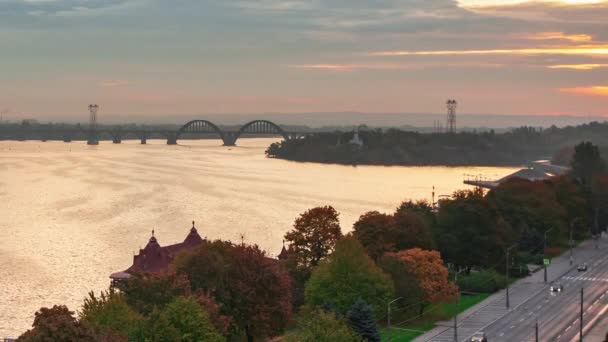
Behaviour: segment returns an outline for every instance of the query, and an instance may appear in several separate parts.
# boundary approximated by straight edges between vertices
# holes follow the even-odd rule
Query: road
[[[608,250],[588,259],[589,269],[585,272],[579,272],[575,269],[568,272],[553,282],[563,284],[564,290],[560,293],[551,293],[548,286],[544,286],[537,294],[484,329],[490,341],[502,341],[506,342],[519,341],[535,341],[535,325],[538,320],[539,334],[539,341],[578,341],[580,328],[580,300],[581,288],[583,288],[583,332],[587,333],[593,324],[596,317],[608,308]]]
[[[573,267],[569,263],[569,258],[567,254],[554,259],[548,269],[549,284],[544,284],[542,271],[516,282],[510,289],[510,309],[506,310],[504,290],[458,316],[458,341],[470,341],[470,337],[477,331],[485,331],[489,341],[520,342],[535,341],[535,325],[538,320],[539,334],[539,341],[561,341],[570,342],[577,341],[580,328],[580,292],[583,287],[583,331],[585,335],[592,329],[598,331],[598,318],[608,315],[608,238],[601,238],[597,250],[592,242],[587,241],[575,249]],[[454,332],[451,322],[440,322],[438,327],[419,337],[414,341],[454,342]],[[561,283],[564,287],[563,292],[554,295],[549,292],[550,283]],[[586,272],[578,272],[575,264],[587,262],[589,267]],[[596,338],[583,340],[591,342],[603,342]]]

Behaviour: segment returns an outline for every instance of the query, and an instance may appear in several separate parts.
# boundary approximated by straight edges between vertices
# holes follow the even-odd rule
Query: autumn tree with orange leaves
[[[296,260],[297,264],[306,268],[317,266],[320,260],[324,258],[333,251],[335,244],[342,236],[341,229],[339,223],[339,214],[332,206],[325,206],[311,209],[302,214],[294,221],[294,229],[285,235],[285,240],[290,243],[290,252]]]
[[[384,270],[392,276],[395,284],[396,296],[403,297],[402,305],[413,307],[417,306],[419,310],[419,315],[423,313],[426,306],[440,302],[449,302],[458,299],[458,290],[457,286],[448,280],[448,271],[438,251],[430,251],[417,248],[391,253],[387,253],[381,261],[381,265]]]

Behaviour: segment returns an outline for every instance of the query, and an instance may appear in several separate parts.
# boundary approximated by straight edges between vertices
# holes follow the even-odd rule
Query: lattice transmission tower
[[[89,112],[89,134],[87,144],[90,145],[98,145],[99,141],[98,142],[97,131],[97,115],[99,107],[97,104],[91,104],[88,106]]]
[[[448,132],[453,134],[456,130],[456,113],[457,105],[458,105],[457,101],[453,99],[449,99],[446,103],[447,107],[447,122],[446,127]]]

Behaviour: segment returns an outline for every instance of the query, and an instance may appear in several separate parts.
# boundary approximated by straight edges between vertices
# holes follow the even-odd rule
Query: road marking
[[[543,306],[541,305],[539,305],[538,304],[537,309],[539,309]]]
[[[511,329],[515,328],[515,325],[513,325],[509,328]]]
[[[565,330],[566,332],[573,327],[572,326],[571,324],[570,326],[568,326]]]
[[[520,322],[523,322],[524,318],[522,318],[518,321]]]
[[[499,338],[500,337],[504,336],[504,332],[502,332],[499,334]]]

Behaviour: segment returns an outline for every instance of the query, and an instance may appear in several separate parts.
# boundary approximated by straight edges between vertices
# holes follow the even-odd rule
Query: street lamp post
[[[509,291],[509,254],[512,249],[517,247],[517,244],[514,244],[514,245],[506,249],[506,281],[507,279],[506,288],[506,308],[508,309],[510,308]]]
[[[552,228],[545,231],[544,235],[543,258],[544,259],[546,255],[547,235],[548,233],[554,229]],[[544,260],[543,259],[544,277],[544,282],[546,285],[547,281],[547,265],[546,265]]]
[[[581,287],[580,294],[580,316],[579,321],[580,319],[579,330],[579,341],[582,342],[583,342],[583,300],[584,292],[583,287]]]
[[[575,224],[582,219],[581,217],[577,217],[572,220],[570,224],[569,239],[569,247],[570,261],[570,265],[573,265],[573,260],[574,262],[573,255],[573,250],[574,244],[573,235]]]

